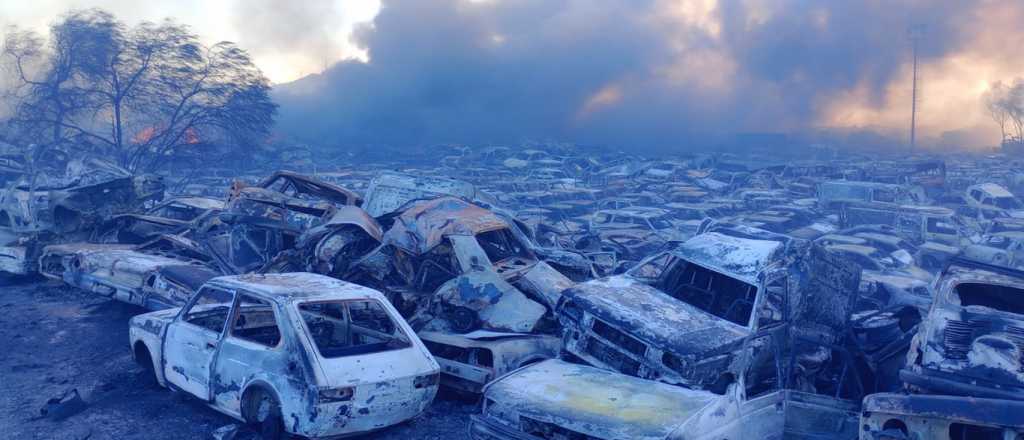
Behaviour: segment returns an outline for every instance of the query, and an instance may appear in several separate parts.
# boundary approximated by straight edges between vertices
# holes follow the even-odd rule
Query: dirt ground
[[[56,282],[7,278],[0,276],[0,364],[0,437],[25,440],[34,439],[104,440],[109,439],[212,439],[212,431],[235,422],[194,399],[162,389],[144,386],[143,370],[132,361],[128,345],[128,319],[146,310],[73,289]],[[360,438],[393,440],[426,439],[467,439],[468,417],[477,410],[473,403],[440,396],[423,415],[410,422]],[[77,389],[87,405],[83,411],[60,421],[40,417],[40,411],[49,399],[60,396],[69,389]]]

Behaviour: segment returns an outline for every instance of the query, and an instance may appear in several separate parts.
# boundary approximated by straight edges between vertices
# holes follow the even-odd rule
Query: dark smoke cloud
[[[531,138],[628,146],[695,147],[733,133],[756,131],[797,132],[814,128],[823,107],[834,94],[865,86],[880,106],[886,88],[909,57],[908,25],[928,23],[927,38],[920,49],[924,59],[941,57],[965,42],[973,28],[960,24],[982,0],[796,1],[757,2],[721,0],[715,12],[717,31],[690,23],[670,13],[671,5],[659,0],[495,0],[479,3],[456,0],[386,0],[374,24],[358,32],[358,42],[369,51],[370,62],[343,61],[324,72],[278,88],[276,95],[281,104],[280,129],[287,134],[316,143],[348,144],[507,143]]]

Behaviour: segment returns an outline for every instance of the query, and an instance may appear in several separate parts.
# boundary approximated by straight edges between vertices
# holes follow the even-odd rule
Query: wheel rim
[[[256,409],[256,414],[255,414],[257,422],[264,423],[269,420],[273,413],[275,404],[271,398],[265,394],[262,394],[260,399],[257,404]]]

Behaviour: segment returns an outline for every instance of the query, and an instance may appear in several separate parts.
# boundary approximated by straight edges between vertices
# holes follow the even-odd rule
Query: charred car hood
[[[558,360],[549,360],[516,371],[489,384],[485,391],[488,403],[487,415],[500,423],[519,425],[524,418],[541,423],[548,423],[598,438],[613,439],[663,439],[675,428],[704,407],[717,396],[709,392],[697,391],[632,377],[592,367],[573,364]]]
[[[663,347],[681,355],[706,353],[713,350],[719,350],[739,342],[750,333],[747,329],[707,313],[627,276],[616,276],[583,283],[565,291],[564,295],[580,308],[607,323],[624,330],[654,346]]]
[[[136,328],[159,336],[165,326],[174,320],[181,308],[171,308],[138,315],[130,319],[130,327]]]

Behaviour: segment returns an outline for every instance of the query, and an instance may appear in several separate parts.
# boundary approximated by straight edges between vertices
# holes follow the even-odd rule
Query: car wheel
[[[459,333],[467,333],[476,329],[479,325],[477,313],[469,308],[463,307],[455,307],[448,312],[448,320],[451,325],[453,330]]]
[[[283,422],[281,414],[280,405],[276,398],[268,392],[260,389],[256,389],[250,401],[249,423],[259,432],[261,440],[281,440],[284,436]]]

